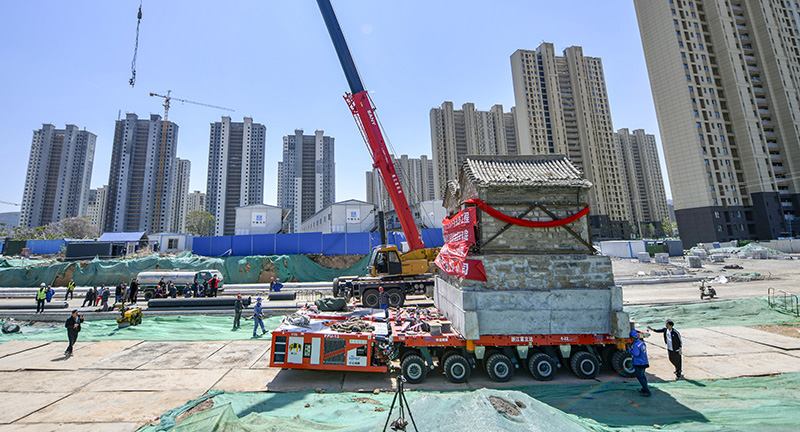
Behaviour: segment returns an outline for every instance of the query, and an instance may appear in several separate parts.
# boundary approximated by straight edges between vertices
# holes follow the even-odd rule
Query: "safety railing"
[[[768,303],[771,308],[777,308],[782,309],[800,318],[800,302],[798,299],[798,295],[782,290],[777,290],[772,287],[768,287]]]
[[[297,289],[295,299],[298,304],[311,303],[326,296],[330,296],[330,290],[316,289]]]

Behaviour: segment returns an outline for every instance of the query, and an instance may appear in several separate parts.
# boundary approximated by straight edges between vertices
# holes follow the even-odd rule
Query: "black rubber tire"
[[[335,278],[332,282],[332,294],[334,298],[340,297],[339,296],[339,278]]]
[[[635,376],[635,369],[632,364],[632,356],[628,352],[621,350],[617,350],[612,357],[612,362],[611,362],[613,370],[623,377],[631,377]]]
[[[398,288],[391,288],[387,290],[387,294],[389,302],[389,306],[394,308],[403,307],[405,298],[402,291]]]
[[[450,354],[445,361],[443,367],[445,375],[448,381],[452,383],[463,383],[468,381],[471,373],[471,367],[467,359],[460,354]]]
[[[601,348],[599,352],[601,361],[602,359],[601,367],[604,367],[610,370],[613,370],[612,362],[612,358],[614,354],[618,351],[617,347],[614,345],[606,345]]]
[[[148,301],[153,298],[155,293],[154,292],[150,290],[146,290],[143,295],[144,295],[144,300],[147,301]]]
[[[553,379],[556,371],[556,367],[551,359],[547,354],[539,352],[541,353],[536,353],[530,356],[527,362],[528,369],[534,379],[541,381],[549,381]]]
[[[582,379],[591,379],[596,377],[599,371],[599,363],[595,355],[587,351],[578,351],[569,358],[571,368],[576,375],[577,376]]]
[[[444,364],[449,356],[456,354],[459,354],[459,351],[454,350],[450,349],[451,350],[446,350],[440,357],[439,355],[438,366],[441,367],[444,371]]]
[[[380,297],[377,289],[369,289],[365,290],[361,296],[361,303],[363,307],[370,308],[379,308]]]
[[[410,354],[405,356],[401,364],[402,374],[408,383],[417,384],[423,381],[427,375],[427,367],[425,364],[424,360],[421,356],[414,354]]]
[[[485,362],[485,368],[490,378],[496,382],[507,382],[514,376],[514,366],[509,358],[503,354],[497,353],[490,356]]]

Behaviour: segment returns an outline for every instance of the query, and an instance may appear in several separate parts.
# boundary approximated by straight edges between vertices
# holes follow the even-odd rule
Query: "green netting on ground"
[[[598,383],[528,386],[510,390],[481,389],[470,391],[405,391],[416,424],[421,431],[564,431],[579,430],[602,431],[637,431],[666,430],[695,432],[716,431],[796,431],[800,422],[800,373],[774,376],[711,380],[664,382],[651,384],[653,396],[646,399],[638,395],[638,383]],[[209,395],[213,401],[213,409],[189,415],[175,425],[176,418],[203,400],[197,399],[164,414],[159,425],[142,428],[140,432],[213,430],[218,431],[382,431],[394,394],[289,392],[285,393],[216,393]],[[489,402],[492,395],[514,404],[517,400],[524,405],[518,416],[499,413]],[[375,411],[378,406],[386,411]]]
[[[224,393],[213,397],[214,409],[190,415],[174,426],[174,418],[195,405],[193,401],[177,410],[172,410],[162,418],[163,425],[144,428],[140,431],[168,431],[185,432],[202,430],[259,432],[272,431],[328,431],[369,432],[382,430],[394,397],[393,393],[372,394],[346,393],[319,394],[311,392],[273,393]],[[603,430],[598,427],[591,428],[594,422],[582,420],[575,416],[563,413],[516,390],[481,389],[467,392],[409,391],[405,393],[416,424],[420,431],[462,432],[470,430],[483,431],[565,431]],[[490,402],[491,396],[500,398],[513,404],[519,400],[524,406],[517,415],[499,413]],[[396,411],[392,415],[392,419],[399,417]],[[414,430],[410,423],[406,430]],[[376,406],[386,411],[375,411]]]
[[[34,259],[36,260],[26,259],[0,258],[0,268],[19,267],[27,267],[39,265],[50,264],[56,261],[52,259]]]
[[[236,331],[232,330],[233,317],[197,315],[193,316],[147,317],[147,311],[140,325],[119,329],[115,320],[85,321],[78,339],[83,342],[117,340],[174,341],[210,341],[243,340],[251,339],[254,321],[242,319],[242,327]],[[35,326],[21,325],[20,333],[6,334],[0,333],[0,343],[16,340],[41,341],[67,341],[67,335],[63,324],[55,324],[47,326]],[[264,340],[270,340],[270,331],[278,327],[283,317],[278,316],[265,319],[264,324],[268,333],[260,338]],[[65,313],[65,321],[69,314]]]
[[[10,266],[5,268],[0,268],[0,286],[11,287],[34,287],[41,283],[52,284],[60,276],[69,279],[66,275],[71,273],[71,277],[78,286],[97,286],[104,284],[113,286],[123,281],[128,281],[142,271],[156,269],[176,269],[193,270],[216,269],[223,273],[225,283],[239,284],[269,281],[267,275],[273,275],[285,281],[294,280],[301,282],[330,281],[339,276],[365,274],[369,258],[366,256],[350,267],[343,269],[332,269],[320,265],[304,255],[283,255],[213,258],[194,256],[189,252],[184,252],[174,257],[161,257],[155,254],[143,258],[112,260],[101,260],[96,258],[92,261],[80,263],[62,263],[33,267]]]
[[[707,252],[710,253],[738,253],[740,252],[745,253],[757,251],[762,251],[768,255],[787,255],[780,251],[770,248],[750,243],[742,247],[727,247],[712,249]]]
[[[765,298],[746,298],[748,299],[725,300],[718,300],[699,303],[653,306],[646,305],[640,306],[627,306],[623,309],[628,312],[638,328],[643,329],[648,325],[662,327],[666,319],[672,319],[678,328],[693,328],[723,326],[746,326],[791,323],[800,323],[800,319],[779,309],[771,309]]]

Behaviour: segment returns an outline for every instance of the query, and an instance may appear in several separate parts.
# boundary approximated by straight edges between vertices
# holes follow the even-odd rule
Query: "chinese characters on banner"
[[[476,242],[474,228],[477,223],[477,212],[474,206],[461,211],[451,218],[445,218],[443,222],[443,230],[445,243],[437,257],[435,263],[442,271],[453,276],[472,280],[487,281],[481,260],[467,258],[470,246]]]

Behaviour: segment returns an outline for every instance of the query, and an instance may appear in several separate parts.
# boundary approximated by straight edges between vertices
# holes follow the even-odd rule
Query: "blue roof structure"
[[[97,241],[104,242],[138,242],[143,240],[147,241],[146,232],[113,232],[109,233],[103,233]]]

